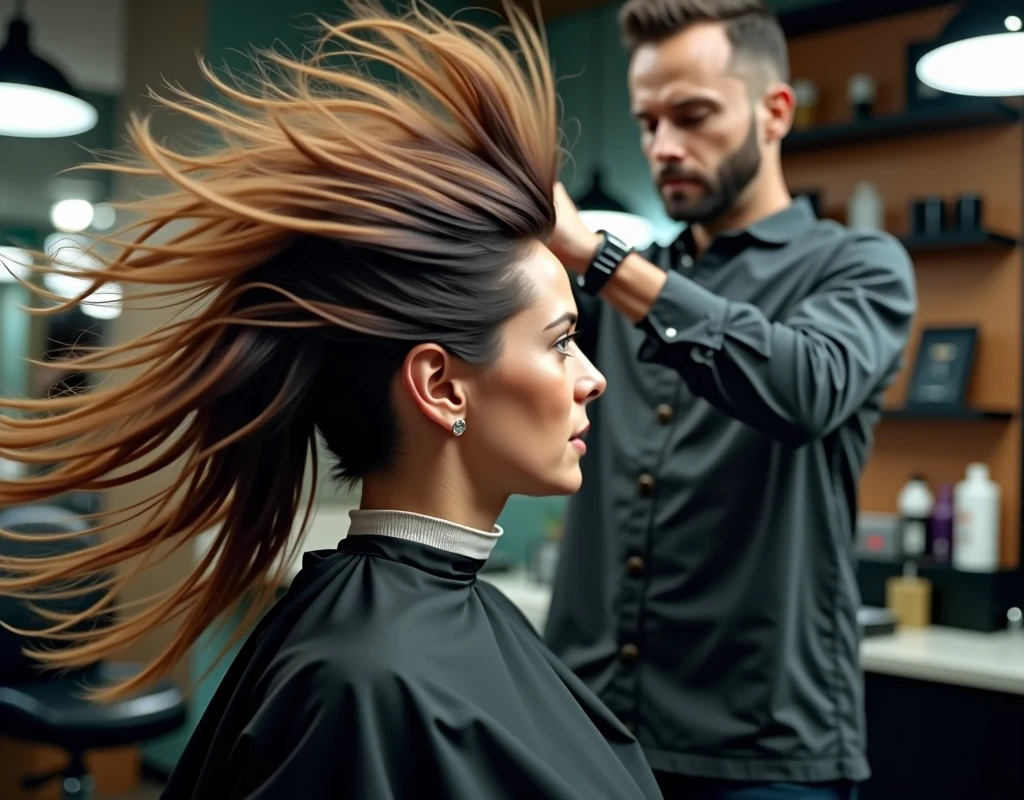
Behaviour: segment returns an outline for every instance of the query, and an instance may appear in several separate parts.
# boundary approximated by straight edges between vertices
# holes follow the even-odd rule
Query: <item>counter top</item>
[[[864,671],[1024,695],[1024,634],[1006,632],[985,633],[932,626],[921,629],[903,628],[892,634],[868,638],[861,645],[861,661]]]

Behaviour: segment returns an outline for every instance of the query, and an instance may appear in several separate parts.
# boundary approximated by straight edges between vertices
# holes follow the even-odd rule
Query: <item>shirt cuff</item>
[[[680,345],[715,351],[721,350],[724,337],[724,327],[729,305],[729,301],[699,285],[690,279],[675,272],[669,272],[666,283],[647,316],[638,326],[647,333],[647,338],[640,351],[640,359],[646,361],[658,361],[660,356]]]

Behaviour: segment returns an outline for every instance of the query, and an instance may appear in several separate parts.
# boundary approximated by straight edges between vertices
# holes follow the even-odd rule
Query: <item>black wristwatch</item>
[[[580,286],[586,293],[597,296],[622,262],[634,250],[613,234],[601,230],[602,240],[587,269],[578,280]]]

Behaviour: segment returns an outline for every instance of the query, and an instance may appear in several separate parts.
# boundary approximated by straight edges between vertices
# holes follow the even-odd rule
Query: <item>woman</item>
[[[55,667],[80,666],[109,655],[167,619],[181,621],[173,640],[138,679],[100,693],[114,697],[165,674],[208,627],[244,597],[265,597],[296,520],[311,510],[304,491],[318,436],[335,455],[337,478],[362,481],[362,504],[337,551],[310,553],[286,597],[261,620],[227,675],[165,790],[166,798],[396,798],[612,800],[661,797],[633,736],[549,652],[507,598],[475,578],[501,531],[494,524],[510,494],[569,494],[580,486],[587,403],[601,394],[605,380],[574,346],[576,311],[565,272],[544,244],[556,221],[552,195],[559,167],[556,97],[543,40],[523,13],[510,8],[511,27],[499,36],[419,9],[401,18],[365,7],[351,21],[331,26],[322,46],[308,63],[267,53],[276,79],[249,93],[206,74],[231,107],[185,96],[167,104],[218,131],[224,144],[206,155],[176,153],[151,138],[145,120],[133,119],[130,132],[143,162],[113,167],[127,174],[169,180],[177,192],[141,205],[145,217],[112,242],[120,248],[97,273],[94,289],[109,281],[146,288],[150,303],[172,300],[189,310],[134,341],[77,359],[76,368],[127,373],[87,394],[4,405],[30,415],[0,420],[0,455],[25,462],[60,462],[50,475],[0,483],[0,504],[35,502],[72,489],[104,489],[138,481],[173,463],[179,476],[172,487],[113,517],[132,520],[131,532],[74,556],[4,563],[6,592],[22,591],[126,566],[110,584],[107,604],[147,563],[215,528],[213,546],[192,572],[169,590],[121,608],[117,625],[77,637],[73,647],[37,655]],[[334,59],[361,64],[359,71],[331,66]]]

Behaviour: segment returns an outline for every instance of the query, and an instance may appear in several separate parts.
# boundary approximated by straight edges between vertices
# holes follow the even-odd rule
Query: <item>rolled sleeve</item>
[[[815,285],[782,315],[768,317],[755,303],[730,301],[673,272],[643,326],[647,333],[639,355],[641,359],[677,369],[693,391],[729,415],[794,444],[825,436],[844,422],[893,377],[900,363],[917,305],[912,265],[904,249],[888,234],[859,232],[849,235],[842,246],[830,254]]]
[[[658,362],[667,360],[668,352],[682,348],[698,348],[699,352],[713,351],[707,355],[711,356],[723,346],[725,322],[728,314],[729,301],[675,272],[669,272],[667,281],[648,315],[638,326],[648,334],[638,355],[642,361]]]

